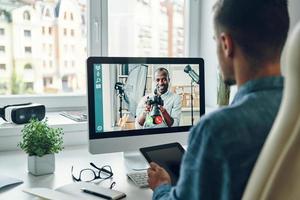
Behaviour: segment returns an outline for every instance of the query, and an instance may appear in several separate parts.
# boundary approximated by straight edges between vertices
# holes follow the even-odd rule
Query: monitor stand
[[[148,169],[149,168],[149,164],[148,163],[141,153],[137,151],[132,151],[128,152],[123,152],[123,155],[126,168],[130,171],[143,171]]]

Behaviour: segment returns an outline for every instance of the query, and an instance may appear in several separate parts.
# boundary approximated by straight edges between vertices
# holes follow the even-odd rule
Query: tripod
[[[123,116],[122,112],[123,108],[122,109],[123,99],[125,95],[124,90],[124,84],[120,82],[117,82],[115,85],[115,89],[117,90],[119,98],[119,104],[120,102],[119,109],[119,116],[121,120],[122,118],[122,114]]]
[[[125,94],[120,94],[118,95],[119,97],[119,101],[120,103],[119,108],[118,112],[119,110],[119,116],[121,120],[122,117],[122,113],[123,107],[122,109],[123,95]]]
[[[190,95],[191,103],[191,122],[193,127],[194,121],[194,116],[192,115],[194,115],[193,100],[193,91],[194,83],[193,85],[194,81],[192,79],[191,82],[191,91]]]

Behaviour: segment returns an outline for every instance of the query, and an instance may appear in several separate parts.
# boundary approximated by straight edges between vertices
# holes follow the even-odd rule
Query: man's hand
[[[160,105],[159,107],[160,111],[161,112],[165,122],[166,122],[167,126],[170,127],[173,125],[174,121],[174,119],[170,116],[168,112],[164,107]]]
[[[146,103],[144,105],[144,112],[150,112],[152,107],[152,106]]]
[[[169,175],[165,169],[161,167],[157,164],[153,162],[150,163],[150,167],[147,171],[148,175],[148,181],[149,187],[153,190],[158,186],[162,184],[171,184],[171,179]]]

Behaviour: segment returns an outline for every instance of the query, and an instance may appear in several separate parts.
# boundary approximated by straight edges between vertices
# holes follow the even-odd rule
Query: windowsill
[[[49,125],[54,128],[62,128],[64,132],[64,146],[71,145],[78,145],[87,144],[88,138],[88,127],[87,122],[77,122],[63,116],[59,114],[61,112],[48,112],[46,116]],[[21,131],[24,125],[19,125],[8,123],[1,119],[0,122],[0,151],[13,150],[18,149],[17,145],[21,139]]]
[[[61,112],[48,112],[46,116],[48,119],[48,123],[51,127],[56,128],[63,128],[64,134],[64,146],[77,145],[86,145],[88,142],[88,126],[87,122],[77,122],[59,114]],[[18,149],[17,145],[21,140],[21,131],[24,125],[19,125],[8,123],[1,119],[0,122],[0,152],[3,151],[14,150]],[[212,107],[206,106],[206,114],[211,112],[217,109],[217,107]]]

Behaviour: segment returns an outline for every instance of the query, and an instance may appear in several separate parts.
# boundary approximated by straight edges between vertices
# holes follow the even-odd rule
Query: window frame
[[[108,0],[87,0],[87,48],[87,56],[108,56]],[[87,110],[87,94],[67,94],[49,95],[45,95],[0,95],[1,106],[26,102],[32,102],[41,103],[45,105],[48,111],[75,110]],[[189,13],[185,17],[186,25],[184,34],[186,38],[185,55],[189,57],[199,57],[200,35],[200,22],[200,8],[201,0],[185,0],[185,13]]]

